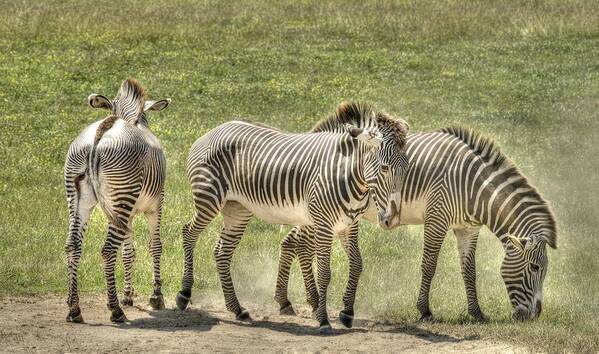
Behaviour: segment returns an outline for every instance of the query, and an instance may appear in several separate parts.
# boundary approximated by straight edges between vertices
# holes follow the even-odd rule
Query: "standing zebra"
[[[317,314],[321,333],[330,333],[331,329],[326,310],[326,293],[330,279],[330,246],[335,235],[347,229],[357,230],[357,222],[367,207],[370,193],[378,211],[379,222],[384,225],[394,218],[393,209],[388,206],[389,190],[397,190],[395,184],[403,168],[398,157],[403,148],[408,127],[405,122],[374,111],[367,105],[352,103],[342,103],[336,113],[319,124],[340,127],[338,132],[299,134],[285,133],[272,128],[241,121],[233,121],[217,127],[196,141],[190,152],[187,164],[187,171],[192,187],[196,212],[193,218],[183,229],[183,243],[185,258],[185,268],[181,290],[177,296],[177,306],[184,310],[189,303],[193,281],[193,251],[200,232],[221,212],[224,226],[214,252],[227,309],[236,314],[237,319],[244,320],[249,319],[249,313],[239,304],[230,275],[230,264],[233,253],[252,215],[271,223],[313,226],[315,231],[315,249],[318,262],[319,298]]]
[[[154,283],[154,292],[150,299],[151,308],[164,309],[164,301],[161,293],[160,260],[162,249],[160,237],[160,224],[165,176],[165,157],[159,142],[149,129],[146,112],[163,110],[169,105],[170,99],[155,101],[145,101],[145,89],[136,81],[129,78],[123,82],[114,100],[94,93],[88,97],[90,107],[106,109],[112,112],[109,116],[88,126],[71,144],[67,156],[64,170],[65,186],[69,211],[69,231],[66,246],[69,273],[68,310],[67,322],[83,322],[79,302],[77,282],[77,270],[81,253],[81,245],[87,222],[94,207],[99,203],[108,220],[108,234],[102,250],[108,297],[108,307],[111,311],[111,322],[123,322],[127,318],[118,303],[115,284],[114,270],[118,249],[123,244],[123,259],[125,272],[124,305],[133,305],[133,290],[131,285],[132,267],[135,257],[131,231],[133,217],[141,211],[147,215],[151,230],[150,253],[153,257]]]
[[[438,254],[448,229],[452,228],[457,239],[463,277],[467,295],[469,315],[484,322],[487,318],[478,305],[476,286],[475,251],[480,228],[484,225],[497,235],[504,247],[505,255],[501,268],[501,272],[513,309],[513,318],[521,320],[537,318],[541,313],[543,298],[542,284],[548,267],[546,244],[555,249],[557,234],[555,220],[547,203],[516,167],[491,140],[464,128],[449,128],[429,133],[415,133],[408,136],[405,153],[410,163],[398,195],[400,207],[399,217],[392,220],[391,228],[400,224],[424,224],[424,247],[422,263],[422,277],[417,307],[421,314],[421,321],[433,318],[429,306],[429,290],[436,268]],[[275,298],[281,306],[281,312],[292,314],[293,310],[287,296],[287,286],[290,266],[295,256],[299,258],[309,303],[315,309],[317,298],[312,270],[313,246],[313,231],[308,227],[294,227],[282,242],[279,271]],[[369,220],[375,220],[371,209],[363,216]]]

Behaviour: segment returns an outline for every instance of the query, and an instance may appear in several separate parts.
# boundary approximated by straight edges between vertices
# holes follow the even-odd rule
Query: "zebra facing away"
[[[230,273],[230,264],[233,253],[241,238],[250,219],[254,215],[267,222],[294,225],[308,225],[314,227],[320,298],[316,314],[322,333],[330,333],[331,329],[326,310],[326,293],[330,278],[330,246],[335,235],[347,229],[356,229],[357,221],[366,209],[371,195],[377,210],[379,222],[383,226],[395,217],[396,208],[388,206],[389,190],[398,190],[394,182],[399,180],[405,166],[399,157],[404,145],[408,127],[405,122],[374,111],[367,104],[342,103],[334,115],[319,123],[337,127],[338,131],[307,134],[285,133],[272,128],[242,121],[233,121],[220,125],[196,141],[189,154],[187,170],[192,189],[196,211],[194,217],[183,229],[183,241],[185,264],[182,287],[176,298],[177,306],[184,310],[189,303],[193,281],[193,252],[198,236],[220,211],[223,217],[223,229],[214,251],[215,258],[227,309],[236,314],[237,319],[249,320],[249,313],[240,305],[235,293]]]
[[[400,205],[399,224],[424,224],[424,247],[421,271],[422,276],[417,306],[423,320],[430,320],[432,316],[429,305],[429,294],[431,282],[435,272],[439,250],[449,228],[453,229],[457,242],[467,297],[469,315],[484,322],[487,318],[478,304],[476,285],[475,252],[480,228],[485,224],[503,243],[505,254],[501,268],[501,272],[513,310],[513,318],[517,320],[535,319],[541,314],[543,299],[543,282],[548,267],[546,244],[555,249],[557,234],[555,220],[547,203],[516,167],[491,140],[464,128],[448,128],[439,131],[424,133],[415,133],[408,135],[405,152],[409,161],[409,165],[396,201]],[[287,296],[287,287],[290,267],[294,258],[298,256],[304,279],[309,304],[315,309],[318,298],[312,272],[313,244],[313,232],[309,227],[299,226],[292,229],[282,243],[275,299],[281,306],[281,313],[294,314]],[[368,220],[375,220],[371,209],[363,216]]]
[[[155,101],[145,100],[145,89],[134,79],[127,79],[122,84],[114,100],[95,94],[89,95],[88,102],[91,107],[110,110],[109,116],[88,126],[71,144],[68,151],[64,171],[64,175],[69,213],[69,230],[66,247],[69,275],[68,303],[69,311],[66,321],[83,322],[79,302],[77,279],[77,271],[81,254],[81,246],[88,219],[95,206],[99,204],[108,220],[108,234],[101,252],[107,285],[108,307],[111,311],[111,322],[123,322],[127,318],[119,305],[116,292],[114,270],[118,248],[123,244],[123,259],[125,272],[124,305],[133,305],[133,289],[131,285],[132,267],[135,257],[131,231],[133,217],[139,213],[145,213],[150,224],[151,234],[149,249],[153,259],[154,291],[149,304],[155,309],[164,309],[164,303],[161,291],[160,262],[162,247],[160,236],[160,226],[165,176],[165,157],[159,141],[150,131],[146,115],[148,111],[161,111],[169,105],[170,99]]]

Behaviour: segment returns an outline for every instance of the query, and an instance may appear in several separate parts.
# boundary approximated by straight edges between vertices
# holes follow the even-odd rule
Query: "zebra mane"
[[[311,132],[322,132],[326,131],[339,132],[346,132],[346,124],[350,124],[359,128],[375,129],[375,130],[388,132],[392,138],[396,140],[397,146],[401,148],[405,145],[409,128],[408,124],[401,119],[397,119],[386,113],[382,112],[377,112],[370,104],[361,102],[353,102],[345,101],[340,104],[334,114],[320,121],[312,128]]]
[[[337,131],[340,132],[345,131],[345,124],[350,124],[360,128],[376,127],[376,113],[370,104],[359,102],[353,102],[345,101],[340,104],[334,114],[317,122],[309,132]]]
[[[127,78],[122,84],[114,100],[114,111],[117,117],[121,118],[128,121],[137,120],[138,118],[143,112],[146,95],[146,90],[139,82],[132,78]]]
[[[515,176],[521,177],[518,182],[512,185],[513,189],[524,188],[528,189],[528,193],[522,197],[530,198],[536,200],[546,214],[547,219],[545,223],[544,235],[548,243],[552,248],[556,248],[557,242],[557,231],[555,217],[549,205],[536,188],[531,185],[526,177],[512,161],[505,155],[501,151],[499,147],[491,138],[485,137],[469,128],[461,127],[449,127],[439,130],[439,131],[456,137],[467,145],[472,153],[478,156],[487,166],[491,166],[498,170],[505,169],[506,171],[502,174],[506,179]]]

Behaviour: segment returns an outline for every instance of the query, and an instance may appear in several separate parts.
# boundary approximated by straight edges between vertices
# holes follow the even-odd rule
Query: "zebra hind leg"
[[[190,302],[191,301],[192,289],[194,281],[193,266],[194,251],[199,235],[214,218],[220,210],[220,205],[213,208],[208,208],[201,210],[197,210],[192,220],[184,226],[182,231],[183,235],[184,265],[184,271],[181,290],[177,293],[176,300],[177,309],[185,310]]]
[[[69,276],[69,283],[67,303],[70,309],[65,321],[79,323],[84,322],[79,304],[78,285],[77,272],[80,261],[83,238],[89,217],[97,202],[89,185],[84,178],[84,176],[71,176],[65,179],[65,188],[67,192],[69,211],[69,231],[65,246]]]
[[[217,182],[213,181],[207,177],[210,173],[205,176],[204,172],[200,172],[195,178],[202,183],[192,183],[192,189],[194,197],[194,202],[196,210],[194,216],[191,221],[184,225],[182,230],[183,238],[184,264],[184,272],[182,282],[182,287],[176,297],[176,304],[178,309],[182,310],[186,309],[191,300],[192,289],[194,281],[193,266],[194,249],[199,235],[221,210],[223,206],[223,201],[221,193],[222,189]]]
[[[230,264],[235,249],[241,239],[249,221],[252,216],[251,212],[249,211],[240,204],[236,202],[227,202],[221,213],[223,216],[223,229],[220,235],[218,247],[215,247],[214,254],[227,309],[235,314],[238,320],[251,320],[249,312],[240,305],[236,295],[230,272]]]
[[[356,292],[360,275],[362,271],[362,259],[358,243],[358,228],[357,223],[351,226],[350,230],[341,238],[342,244],[348,256],[349,264],[349,274],[347,286],[343,297],[344,309],[339,314],[339,318],[343,325],[348,328],[351,328],[353,324],[354,312],[354,307]]]
[[[124,268],[124,295],[121,301],[123,306],[133,306],[133,299],[134,293],[132,283],[132,277],[133,265],[135,261],[135,250],[131,234],[126,236],[126,239],[123,243],[123,247],[122,256]]]
[[[153,310],[162,310],[165,308],[164,299],[161,291],[162,281],[161,283],[160,264],[160,260],[162,252],[162,244],[160,235],[161,215],[161,206],[157,211],[148,215],[148,219],[150,227],[150,232],[151,232],[149,244],[149,252],[153,260],[153,293],[149,300],[150,305]]]
[[[118,249],[120,248],[128,233],[126,225],[120,223],[110,222],[108,228],[108,236],[102,249],[102,253],[104,269],[107,287],[107,296],[108,300],[107,305],[109,310],[111,310],[111,316],[110,320],[113,322],[123,322],[127,320],[125,315],[119,304],[117,296],[114,272]]]
[[[476,275],[475,254],[479,232],[480,228],[454,228],[454,233],[456,236],[463,278],[466,290],[468,305],[468,313],[475,319],[481,322],[487,322],[488,318],[481,310],[478,302],[476,284]]]

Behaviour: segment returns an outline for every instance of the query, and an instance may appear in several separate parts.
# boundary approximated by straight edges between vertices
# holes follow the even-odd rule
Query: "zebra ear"
[[[105,109],[112,110],[112,104],[110,100],[104,96],[102,95],[96,94],[92,94],[88,96],[88,101],[89,105],[93,108],[100,108]]]
[[[359,128],[346,123],[346,128],[349,135],[356,139],[360,140],[371,146],[378,148],[382,143],[382,136],[369,130],[363,128]]]
[[[144,106],[144,112],[149,111],[161,111],[168,107],[172,99],[168,98],[167,99],[163,99],[158,101],[153,101],[151,100],[145,101]]]

